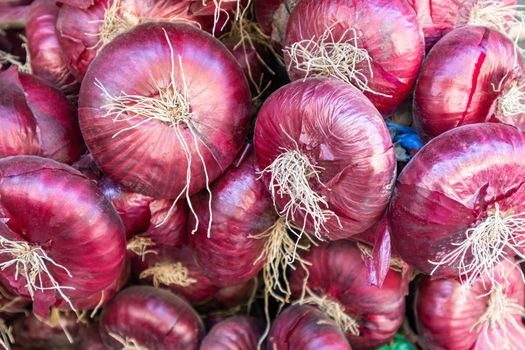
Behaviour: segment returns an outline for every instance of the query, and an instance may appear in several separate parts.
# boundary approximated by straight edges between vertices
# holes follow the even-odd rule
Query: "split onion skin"
[[[199,225],[195,234],[188,236],[196,255],[197,260],[205,272],[216,285],[223,287],[232,286],[249,280],[256,276],[265,262],[265,258],[257,261],[263,250],[266,239],[258,239],[250,237],[262,233],[268,229],[276,222],[277,218],[271,198],[264,183],[258,179],[256,160],[252,151],[238,167],[234,166],[215,182],[212,187],[212,208],[213,218],[210,237],[206,237],[209,219],[209,196],[205,191],[191,199],[199,221]],[[194,218],[190,215],[188,229],[194,228]]]
[[[335,41],[339,40],[345,31],[353,28],[357,33],[357,44],[359,48],[366,49],[371,58],[372,76],[365,62],[358,63],[358,67],[364,72],[368,79],[368,87],[374,91],[389,96],[384,96],[367,92],[364,93],[383,115],[387,115],[407,99],[413,88],[424,56],[424,40],[414,11],[405,0],[360,0],[356,1],[342,0],[301,0],[291,13],[287,26],[285,40],[287,48],[300,40],[319,38],[329,27],[333,27],[332,33]],[[290,61],[289,53],[284,52],[289,75],[292,80],[305,79],[306,73],[296,69],[294,63]]]
[[[358,322],[359,336],[347,333],[348,340],[354,349],[365,349],[374,348],[384,344],[395,335],[404,320],[405,306],[405,296],[408,292],[408,279],[400,273],[389,269],[381,288],[370,285],[364,260],[358,247],[353,242],[340,240],[336,242],[322,243],[315,247],[311,247],[309,252],[302,254],[302,258],[312,264],[308,268],[309,274],[307,286],[316,296],[327,297],[343,306],[346,313]],[[297,299],[301,294],[306,276],[302,268],[291,272],[290,278],[293,294]]]
[[[456,279],[433,279],[426,275],[419,283],[416,295],[415,307],[421,340],[426,349],[433,350],[453,349],[458,350],[483,350],[492,348],[487,344],[483,328],[489,327],[488,335],[493,348],[496,344],[502,344],[502,339],[498,339],[498,326],[483,325],[480,329],[475,325],[487,309],[490,296],[486,295],[488,291],[483,285],[482,279],[478,278],[471,288],[467,289],[462,287],[461,283]],[[523,306],[525,298],[525,290],[520,271],[506,261],[496,267],[496,276],[503,285],[509,285],[505,288],[506,298],[513,299],[519,304]],[[514,349],[519,349],[523,343],[525,327],[522,323],[520,315],[508,315],[509,319],[513,317],[522,328],[521,333],[508,322],[505,323],[512,335],[505,338],[516,339],[518,343],[513,343]],[[486,286],[490,285],[489,281],[485,281]]]
[[[322,78],[314,78],[294,82],[279,89],[268,98],[259,112],[255,128],[254,143],[259,169],[265,169],[285,150],[296,150],[296,142],[301,152],[307,156],[312,166],[321,167],[319,177],[324,186],[311,179],[310,186],[314,191],[326,198],[328,209],[332,211],[339,217],[342,227],[332,218],[325,223],[326,230],[320,232],[322,237],[332,240],[347,238],[363,232],[379,221],[388,203],[395,179],[396,165],[394,150],[388,131],[379,112],[361,92],[349,85],[340,81]],[[291,222],[298,227],[303,227],[304,213],[299,210]],[[278,209],[283,209],[289,198],[277,195],[275,199]],[[310,217],[307,217],[306,232],[312,232],[313,228]],[[270,174],[265,173],[262,178],[268,186],[270,180]]]
[[[490,122],[502,122],[513,125],[525,130],[525,115],[506,117],[497,109],[498,99],[502,96],[510,82],[523,76],[524,71],[521,59],[517,58],[513,42],[502,34],[489,28],[477,26],[466,26],[454,30],[441,39],[430,52],[422,68],[414,94],[413,110],[416,125],[423,138],[429,139],[458,126],[475,123]],[[500,86],[502,91],[497,91]]]
[[[168,291],[148,286],[134,286],[121,291],[103,310],[100,321],[100,331],[103,342],[110,349],[122,349],[121,345],[108,334],[113,333],[124,338],[128,337],[133,339],[139,344],[151,350],[197,350],[205,330],[202,321],[198,315],[185,300]]]
[[[100,292],[106,289],[111,289],[124,271],[125,249],[124,230],[118,215],[110,204],[98,190],[94,183],[72,168],[48,159],[32,156],[17,156],[0,159],[0,213],[7,221],[7,225],[2,222],[0,234],[6,239],[23,241],[42,247],[51,259],[67,268],[72,278],[62,269],[47,263],[47,268],[56,281],[62,286],[69,286],[75,289],[63,289],[63,293],[68,297],[77,309],[91,309],[101,302]],[[68,308],[66,304],[55,290],[35,291],[33,310],[38,317],[47,318],[50,307],[56,304]],[[25,278],[20,276],[15,280],[15,266],[10,266],[1,272],[2,278],[6,279],[11,287],[21,295],[29,297]],[[11,255],[1,254],[2,262],[11,259]],[[44,277],[44,286],[50,286],[50,282]],[[106,293],[106,298],[111,298],[110,293]]]
[[[243,144],[249,123],[250,97],[249,87],[236,60],[222,44],[207,34],[186,24],[144,24],[118,37],[103,49],[92,64],[81,86],[79,102],[79,114],[81,129],[87,145],[97,164],[106,175],[132,191],[159,198],[176,198],[186,185],[186,156],[172,126],[157,120],[150,120],[137,127],[113,137],[116,133],[141,121],[145,117],[138,116],[131,121],[114,122],[112,116],[104,117],[106,110],[102,107],[110,101],[102,90],[94,84],[98,78],[112,96],[118,96],[123,92],[145,96],[151,96],[157,92],[152,80],[156,81],[162,89],[169,85],[172,66],[171,53],[165,34],[165,29],[174,50],[175,77],[177,84],[182,84],[178,56],[181,57],[191,111],[191,123],[197,135],[198,146],[211,182],[226,170]],[[180,127],[192,156],[189,194],[194,194],[205,187],[206,181],[203,166],[195,147],[195,139],[187,128]]]
[[[258,320],[252,317],[242,316],[235,316],[226,319],[216,324],[203,339],[200,350],[252,350],[257,348],[257,345],[262,332],[262,328]]]
[[[76,118],[76,114],[72,106],[60,92],[40,79],[34,76],[18,72],[15,67],[0,73],[0,109],[2,117],[0,121],[3,125],[0,129],[0,156],[27,155],[37,155],[53,159],[60,162],[72,163],[78,159],[84,150],[84,146]]]
[[[315,350],[319,349],[328,350],[350,350],[352,349],[341,329],[329,318],[318,309],[312,306],[306,305],[293,305],[284,310],[276,319],[273,323],[268,337],[267,350],[292,350],[296,349],[307,350]]]
[[[440,261],[442,257],[456,248],[452,243],[461,242],[465,239],[465,231],[487,217],[487,211],[498,204],[501,212],[521,213],[525,211],[525,159],[525,135],[513,127],[501,124],[488,123],[461,126],[451,130],[435,138],[422,148],[403,170],[399,177],[389,211],[389,220],[391,229],[393,246],[402,259],[423,273],[428,274],[436,267],[428,261]],[[458,269],[443,264],[433,273],[434,277],[458,277]],[[466,262],[471,258],[471,253],[467,251]]]

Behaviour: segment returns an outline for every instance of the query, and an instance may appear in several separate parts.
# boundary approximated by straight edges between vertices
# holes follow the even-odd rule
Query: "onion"
[[[101,305],[111,297],[110,292],[123,272],[125,255],[124,230],[115,210],[96,188],[95,184],[70,167],[51,160],[32,156],[16,156],[0,159],[0,211],[3,218],[0,227],[0,275],[18,294],[33,299],[33,310],[38,317],[47,318],[51,306],[75,309],[90,309]]]
[[[286,32],[285,60],[291,80],[302,79],[306,77],[326,76],[335,78],[355,86],[367,96],[380,112],[386,115],[406,100],[414,85],[424,54],[423,37],[414,11],[405,0],[301,0],[291,13]]]
[[[263,178],[272,195],[280,214],[286,218],[287,225],[329,240],[347,238],[365,231],[379,220],[388,203],[394,181],[396,166],[394,151],[388,130],[381,116],[365,96],[351,86],[340,81],[316,78],[303,81],[297,81],[282,88],[269,97],[259,112],[254,139],[258,164],[263,171]]]
[[[294,305],[289,307],[280,314],[274,322],[270,331],[267,348],[268,350],[279,349],[288,349],[315,350],[319,349],[328,350],[352,350],[342,330],[331,319],[318,309],[312,306],[306,305]]]
[[[423,273],[439,277],[459,277],[469,286],[477,276],[493,276],[493,268],[496,263],[516,254],[525,258],[522,242],[524,230],[525,194],[525,163],[523,155],[525,151],[525,135],[511,126],[489,123],[462,126],[449,131],[430,141],[408,164],[399,177],[389,214],[392,240],[395,249],[405,261]]]
[[[97,55],[102,47],[106,45],[117,36],[130,30],[142,23],[151,22],[172,22],[189,23],[194,26],[210,32],[222,33],[232,13],[237,10],[240,3],[239,0],[201,0],[197,1],[179,0],[164,1],[160,0],[94,0],[92,1],[64,4],[60,10],[57,25],[60,41],[71,68],[78,78],[82,78],[85,74],[89,65]]]
[[[78,348],[81,350],[107,350],[101,339],[98,328],[98,324],[87,328],[83,334]]]
[[[83,144],[73,108],[62,94],[36,77],[18,72],[16,68],[12,68],[0,73],[0,105],[2,126],[0,130],[0,156],[21,155],[39,155],[70,164],[79,158],[83,149]]]
[[[219,288],[211,300],[204,304],[197,307],[199,312],[212,315],[217,314],[221,315],[228,314],[234,314],[244,307],[250,309],[252,302],[254,301],[255,295],[258,289],[258,281],[256,277],[246,282],[237,285]]]
[[[134,286],[121,291],[104,309],[100,321],[100,329],[103,342],[110,349],[119,349],[126,348],[155,350],[156,349],[173,349],[188,350],[197,349],[204,332],[204,326],[198,315],[186,301],[168,291],[146,286]]]
[[[252,350],[257,348],[258,340],[261,334],[261,327],[258,321],[252,317],[240,316],[234,316],[226,319],[216,324],[204,338],[201,345],[200,350]]]
[[[118,37],[99,54],[82,83],[79,101],[79,110],[81,129],[87,144],[96,162],[106,175],[132,191],[159,198],[186,198],[207,186],[229,166],[243,142],[249,120],[250,96],[248,87],[240,68],[231,54],[217,41],[205,33],[185,24],[144,24]]]
[[[496,31],[483,27],[466,26],[452,31],[436,44],[428,56],[419,77],[414,96],[414,112],[415,122],[425,138],[433,137],[458,126],[489,121],[506,123],[525,129],[525,83],[523,66],[512,41]]]
[[[390,269],[387,273],[381,288],[370,285],[362,254],[356,245],[348,241],[337,241],[312,247],[309,252],[302,255],[303,259],[310,263],[307,273],[299,269],[291,273],[290,281],[294,296],[299,299],[299,303],[316,305],[336,322],[346,333],[351,346],[359,349],[376,347],[386,343],[396,332],[403,322],[405,309],[405,295],[408,291],[408,275]],[[304,288],[306,282],[306,295],[302,295]]]
[[[298,0],[253,0],[253,6],[255,11],[255,15],[265,33],[270,36],[276,47],[280,51],[285,45],[285,33],[291,11],[295,8]]]
[[[482,350],[489,349],[521,349],[525,340],[525,327],[522,322],[522,316],[525,311],[524,307],[525,289],[520,272],[509,261],[504,261],[495,268],[495,277],[500,284],[496,289],[491,291],[489,287],[490,281],[477,278],[470,289],[466,289],[457,279],[432,279],[426,276],[419,285],[415,303],[420,333],[420,338],[426,349]]]

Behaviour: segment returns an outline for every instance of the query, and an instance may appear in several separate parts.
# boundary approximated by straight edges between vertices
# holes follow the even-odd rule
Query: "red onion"
[[[491,121],[507,123],[525,129],[525,85],[523,66],[512,41],[496,31],[483,27],[466,26],[452,31],[436,44],[428,56],[419,77],[414,96],[414,113],[415,121],[424,137],[429,138],[461,125]]]
[[[87,328],[83,334],[80,344],[78,345],[78,349],[83,350],[107,350],[101,339],[98,328],[98,324]]]
[[[204,338],[201,345],[200,350],[252,350],[257,348],[258,341],[261,335],[261,326],[257,320],[251,317],[241,316],[234,316],[226,319],[216,324]]]
[[[308,268],[308,274],[300,269],[292,272],[290,279],[294,296],[298,298],[300,303],[316,305],[336,321],[346,333],[350,344],[357,349],[376,347],[386,343],[396,332],[403,322],[405,309],[405,295],[408,291],[408,276],[391,269],[387,273],[381,288],[369,284],[365,263],[360,250],[357,245],[348,241],[337,241],[312,247],[308,253],[303,253],[302,258],[311,264]],[[306,281],[306,296],[302,297],[305,279]]]
[[[119,349],[126,348],[157,350],[163,349],[186,350],[198,349],[199,344],[204,332],[204,326],[198,315],[185,300],[168,291],[146,286],[136,286],[123,290],[104,308],[100,321],[100,329],[103,342],[110,349]]]
[[[422,280],[417,291],[416,304],[415,303],[421,339],[427,350],[444,349],[467,350],[504,349],[521,349],[525,341],[525,327],[522,322],[522,317],[524,310],[525,289],[520,272],[510,263],[505,261],[495,268],[495,277],[501,284],[497,289],[490,291],[488,280],[476,279],[471,288],[467,290],[457,279],[433,279],[426,277]]]
[[[0,130],[0,156],[19,155],[39,155],[70,164],[79,158],[83,149],[83,144],[73,108],[62,94],[36,77],[18,72],[16,68],[12,68],[0,73],[0,108],[2,116],[2,126]]]
[[[111,290],[123,272],[125,252],[124,231],[117,214],[111,205],[97,189],[94,183],[72,168],[48,159],[31,156],[18,156],[0,159],[0,212],[3,219],[0,225],[0,274],[18,294],[33,298],[33,310],[38,317],[47,318],[51,305],[63,308],[90,309],[104,303],[111,295],[101,295],[105,289]]]
[[[428,50],[443,36],[455,28],[463,26],[468,24],[473,25],[480,25],[496,29],[504,33],[509,33],[514,25],[522,22],[525,18],[519,11],[516,0],[430,0],[407,0],[416,11],[419,23],[424,32],[426,49]]]
[[[525,135],[511,126],[489,123],[462,126],[449,131],[432,140],[412,159],[399,176],[389,215],[393,246],[401,258],[421,272],[439,277],[459,277],[469,285],[477,276],[484,275],[492,276],[492,268],[498,262],[515,254],[525,257],[522,244],[525,206],[525,188],[524,184],[525,172],[524,154],[525,150]]]
[[[388,130],[381,116],[367,98],[353,87],[340,81],[320,78],[294,82],[280,89],[268,98],[258,114],[254,139],[258,163],[263,172],[263,179],[268,186],[279,211],[286,219],[288,224],[312,234],[332,240],[350,237],[366,230],[379,220],[389,200],[394,181],[396,164],[394,151]]]
[[[415,12],[405,0],[301,0],[291,13],[286,31],[285,59],[291,80],[302,79],[306,77],[326,76],[338,79],[355,86],[367,96],[380,112],[386,115],[406,100],[413,88],[424,54],[423,36],[418,24]]]
[[[253,279],[237,285],[219,288],[211,300],[204,304],[197,307],[199,312],[213,315],[214,314],[231,314],[237,312],[245,306],[249,308],[255,297],[258,287],[258,282],[257,278],[253,278]]]
[[[267,350],[279,349],[286,350],[298,349],[305,350],[315,350],[319,349],[328,350],[350,350],[352,349],[343,332],[328,316],[315,307],[307,305],[295,305],[289,307],[280,314],[274,322],[270,331],[267,346]]]
[[[298,0],[253,0],[253,6],[255,11],[255,15],[265,33],[270,36],[275,45],[279,51],[285,46],[285,34],[290,14],[297,4]]]
[[[239,0],[200,0],[196,1],[180,0],[163,1],[159,0],[93,0],[93,1],[64,4],[60,11],[57,26],[60,41],[71,68],[78,78],[82,78],[85,74],[89,65],[104,46],[117,36],[132,29],[141,23],[152,22],[173,22],[188,23],[207,31],[220,33],[225,29],[225,25],[236,10],[239,4]]]
[[[81,129],[87,144],[96,162],[106,175],[133,191],[160,198],[174,198],[191,195],[204,188],[222,173],[233,160],[245,137],[250,103],[249,90],[240,68],[233,57],[222,44],[203,32],[184,24],[144,24],[120,36],[102,50],[91,66],[81,86],[79,108]]]

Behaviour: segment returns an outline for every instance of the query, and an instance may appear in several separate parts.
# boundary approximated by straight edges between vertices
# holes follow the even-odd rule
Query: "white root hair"
[[[525,236],[521,237],[525,232],[525,213],[521,213],[513,215],[507,215],[501,212],[497,203],[492,213],[484,220],[474,227],[468,229],[465,233],[465,240],[451,244],[456,248],[442,257],[439,261],[428,261],[435,266],[431,273],[432,275],[442,266],[448,266],[455,267],[458,271],[461,282],[470,287],[478,277],[487,276],[493,288],[498,287],[500,283],[495,275],[494,267],[503,260],[507,260],[520,270],[513,260],[513,256],[508,257],[508,250],[521,258],[525,258],[525,255],[519,250],[525,248]]]
[[[74,287],[66,286],[62,286],[58,283],[49,270],[48,265],[61,269],[66,272],[69,277],[73,277],[67,268],[57,263],[51,258],[47,254],[41,247],[31,245],[27,242],[23,241],[13,241],[0,236],[0,254],[7,255],[10,259],[0,263],[0,268],[2,271],[12,266],[15,268],[15,280],[18,280],[20,275],[24,277],[26,281],[26,287],[32,299],[35,297],[35,292],[40,291],[55,290],[65,302],[69,305],[72,310],[77,312],[71,301],[64,291],[67,290],[74,290]],[[44,282],[43,275],[47,277],[52,286],[44,287]]]
[[[136,235],[127,243],[127,250],[128,250],[141,257],[141,260],[144,261],[146,254],[158,254],[158,251],[154,249],[150,249],[151,247],[155,247],[156,243],[149,237],[144,236]]]
[[[153,286],[158,287],[161,285],[175,285],[183,287],[187,287],[197,282],[197,280],[190,277],[188,269],[180,262],[160,262],[140,273],[139,278],[142,279],[153,277]]]
[[[101,108],[106,111],[103,117],[111,117],[115,123],[121,122],[130,123],[139,119],[143,120],[134,123],[130,126],[122,129],[113,135],[113,139],[130,130],[137,128],[150,121],[160,121],[172,127],[183,151],[187,161],[186,178],[186,184],[174,200],[171,207],[162,221],[156,227],[162,226],[170,217],[180,198],[185,197],[189,208],[196,221],[192,234],[196,232],[199,226],[199,219],[193,207],[190,196],[190,187],[193,176],[191,166],[193,161],[190,146],[187,142],[183,133],[184,129],[188,130],[193,141],[198,158],[202,165],[205,178],[205,187],[209,196],[208,206],[209,216],[206,236],[210,237],[213,218],[212,205],[212,193],[210,187],[210,180],[204,159],[199,145],[199,141],[193,123],[187,84],[183,68],[182,56],[177,56],[182,88],[178,88],[176,77],[176,67],[174,50],[166,30],[163,29],[170,50],[171,60],[170,82],[166,88],[162,88],[156,81],[152,79],[159,96],[154,97],[130,94],[121,91],[118,96],[113,96],[97,78],[94,84],[101,89],[109,102]]]
[[[374,90],[369,87],[370,79],[373,79],[373,72],[371,64],[372,60],[367,50],[359,47],[358,42],[358,38],[356,30],[352,28],[347,29],[337,40],[333,35],[334,28],[341,22],[336,22],[331,26],[327,26],[326,30],[317,39],[315,36],[310,39],[305,39],[294,43],[283,50],[290,56],[289,70],[293,65],[293,68],[305,73],[305,79],[309,77],[332,77],[352,85],[364,92],[387,97],[392,97],[390,95],[383,94]]]
[[[127,337],[120,336],[119,334],[112,332],[108,332],[109,335],[123,346],[120,350],[150,350],[146,347],[141,345],[134,339],[126,336]]]
[[[241,4],[241,0],[211,0],[213,3],[215,8],[214,13],[214,22],[212,32],[214,36],[220,19],[221,14],[225,14],[226,18],[224,23],[220,29],[222,31],[228,23],[230,19],[230,15],[228,11],[223,8],[223,4],[234,3],[236,4],[235,19],[237,21],[242,18],[246,14],[246,10],[250,5],[252,0],[249,0],[247,6],[243,11]],[[202,5],[206,6],[209,4],[210,0],[202,0]]]
[[[24,64],[21,62],[21,58],[17,56],[2,50],[0,50],[0,65],[5,64],[9,64],[13,66],[17,67],[18,71],[22,73],[31,74],[33,73],[31,63],[31,57],[28,46],[27,39],[24,35],[19,35],[20,40],[21,38],[22,43],[21,45],[25,52],[26,59]]]
[[[525,114],[525,83],[518,84],[518,81],[513,81],[508,89],[504,90],[503,93],[497,102],[497,110],[505,116],[514,116],[522,114]]]
[[[512,28],[517,26],[521,29],[525,21],[525,13],[523,13],[524,5],[509,5],[499,0],[478,0],[469,13],[468,24],[473,25],[478,25],[491,28],[505,34],[513,39]]]
[[[8,350],[12,349],[11,348],[11,344],[15,344],[15,339],[14,339],[12,326],[8,326],[4,319],[0,319],[0,345],[3,349]]]

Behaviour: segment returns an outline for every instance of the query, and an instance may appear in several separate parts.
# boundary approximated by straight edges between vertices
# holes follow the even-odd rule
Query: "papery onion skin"
[[[267,350],[279,349],[280,350],[292,350],[296,349],[307,350],[314,350],[318,349],[329,350],[351,350],[352,348],[341,329],[329,318],[318,309],[312,306],[306,305],[293,305],[284,310],[276,319],[273,323],[268,337]]]
[[[450,349],[459,350],[479,350],[490,349],[488,345],[483,346],[484,336],[481,331],[482,325],[479,329],[476,325],[487,309],[490,296],[487,296],[489,283],[485,282],[486,286],[483,286],[482,279],[478,278],[471,288],[464,288],[457,279],[433,279],[426,275],[419,283],[416,296],[415,308],[421,340],[427,349],[432,350]],[[519,270],[508,262],[504,261],[496,269],[496,277],[503,286],[509,286],[504,288],[507,298],[513,299],[519,304],[523,306],[525,298],[525,287]],[[522,345],[525,339],[523,331],[517,332],[511,328],[510,323],[505,322],[513,336],[522,342],[514,345]],[[509,319],[514,318],[521,327],[525,330],[519,315],[509,315]],[[502,344],[502,339],[496,339],[491,345]],[[506,339],[512,339],[509,335]],[[494,328],[499,327],[493,324]]]
[[[40,79],[34,76],[18,72],[15,67],[0,73],[0,107],[3,125],[0,129],[0,156],[23,155],[39,155],[50,158],[60,162],[72,163],[79,158],[84,148],[76,118],[76,114],[73,108],[64,96],[58,91]]]
[[[79,113],[81,129],[88,147],[97,163],[106,175],[133,191],[158,198],[176,198],[186,185],[187,159],[173,126],[157,120],[151,120],[113,137],[118,132],[143,120],[142,116],[134,118],[134,122],[126,121],[114,122],[112,116],[104,117],[106,110],[102,107],[109,102],[108,98],[94,82],[98,78],[112,96],[119,96],[122,91],[147,97],[156,91],[152,79],[165,88],[170,82],[170,74],[173,62],[176,82],[182,85],[178,55],[182,62],[183,70],[188,86],[188,99],[192,110],[190,123],[196,134],[203,162],[195,149],[195,139],[189,130],[179,126],[192,155],[191,176],[188,193],[193,194],[205,187],[206,181],[202,163],[206,166],[210,182],[217,178],[230,164],[243,144],[249,122],[250,96],[248,85],[238,64],[225,47],[209,35],[186,24],[144,24],[118,37],[102,50],[91,66],[82,84],[79,101]],[[165,34],[165,29],[174,51],[173,61]],[[131,55],[134,59],[128,60]]]
[[[353,348],[360,349],[373,348],[384,344],[394,336],[404,320],[405,304],[405,295],[408,291],[408,280],[399,273],[390,269],[387,274],[381,288],[369,284],[365,263],[360,251],[354,243],[342,240],[337,242],[323,243],[315,247],[311,247],[309,252],[303,253],[302,258],[312,264],[308,268],[309,273],[307,286],[316,296],[325,297],[337,302],[345,308],[345,312],[358,322],[359,336],[347,333],[348,339]],[[298,269],[291,273],[290,280],[294,296],[298,298],[301,294],[306,276],[304,270]]]
[[[250,280],[241,284],[227,287],[223,287],[218,290],[213,297],[213,298],[206,303],[197,307],[198,311],[205,314],[215,313],[220,314],[226,312],[226,313],[235,311],[239,308],[253,301],[252,299],[257,291],[258,285],[257,277]]]
[[[485,27],[475,26],[466,26],[454,30],[441,39],[433,48],[429,54],[423,66],[415,89],[413,106],[415,122],[422,136],[427,139],[438,135],[455,127],[467,124],[486,122],[506,122],[525,129],[525,115],[507,120],[498,109],[497,103],[499,98],[504,94],[508,84],[514,80],[522,77],[524,71],[521,59],[517,58],[513,42],[497,31]]]
[[[408,98],[415,83],[424,55],[424,45],[422,32],[419,27],[414,10],[403,0],[360,0],[356,1],[342,0],[301,0],[291,13],[286,31],[285,43],[287,47],[300,40],[319,38],[329,27],[333,27],[332,34],[336,43],[346,30],[353,29],[357,32],[357,46],[362,49],[366,49],[371,59],[372,76],[366,63],[362,62],[357,65],[368,78],[368,87],[375,92],[388,96],[365,92],[365,94],[383,115],[387,115]],[[295,64],[290,61],[290,55],[285,50],[285,58],[289,75],[292,80],[304,79],[307,74],[295,68]]]
[[[110,349],[119,349],[123,347],[108,334],[113,333],[124,338],[128,337],[133,339],[139,344],[151,350],[171,349],[176,350],[197,350],[204,331],[204,327],[202,321],[198,315],[185,300],[168,291],[148,286],[135,286],[126,289],[119,293],[103,311],[100,322],[100,331],[103,342]]]
[[[338,215],[342,228],[333,217],[324,223],[326,229],[319,233],[325,238],[333,240],[351,237],[366,230],[379,220],[388,203],[394,182],[396,167],[394,149],[387,129],[380,114],[364,95],[348,84],[335,80],[319,78],[297,81],[278,90],[268,98],[259,112],[255,130],[254,141],[258,164],[261,170],[266,168],[285,150],[296,150],[296,142],[301,152],[307,156],[312,166],[320,166],[319,179],[324,185],[319,184],[314,178],[310,179],[310,185],[314,191],[326,198],[328,209]],[[303,227],[304,215],[303,211],[298,211],[292,221],[297,227]],[[281,210],[290,198],[276,195],[277,207]],[[313,232],[311,218],[307,217],[306,232]],[[266,184],[270,182],[270,175],[266,172],[263,177]]]
[[[428,261],[439,262],[443,256],[456,248],[452,243],[462,242],[465,238],[465,231],[485,219],[497,203],[502,212],[523,213],[525,209],[525,158],[525,136],[513,127],[500,124],[484,123],[464,126],[450,130],[430,141],[409,163],[400,174],[389,211],[389,220],[391,229],[393,247],[406,262],[425,274],[430,274],[436,266]],[[442,264],[432,275],[436,277],[458,277],[458,270],[454,267]],[[470,261],[472,254],[468,251],[465,258],[466,262]]]
[[[146,254],[143,260],[140,256],[134,255],[132,259],[133,265],[133,272],[141,283],[151,285],[153,284],[153,277],[149,277],[144,279],[140,278],[140,274],[144,271],[155,266],[157,264],[169,263],[174,264],[179,263],[187,270],[188,278],[188,285],[181,285],[173,284],[167,285],[160,283],[160,288],[168,289],[174,293],[184,297],[192,304],[201,304],[211,299],[217,292],[219,288],[215,286],[212,282],[202,271],[202,270],[195,260],[192,249],[188,246],[180,248],[175,248],[163,246],[158,247],[154,247],[157,253],[153,254]]]
[[[80,309],[94,308],[100,301],[100,296],[92,301],[90,305],[86,305],[86,299],[112,286],[122,273],[124,268],[125,249],[124,230],[118,215],[110,204],[97,189],[94,183],[72,168],[48,159],[32,156],[16,156],[0,159],[0,212],[8,223],[1,225],[1,235],[8,240],[21,240],[41,247],[55,262],[64,266],[71,273],[71,278],[64,269],[48,264],[47,267],[54,279],[62,286],[69,286],[75,289],[62,289],[63,293]],[[46,318],[49,313],[49,307],[62,301],[57,290],[35,291],[33,310],[38,316]],[[29,297],[25,277],[19,276],[16,280],[14,265],[4,269],[1,274],[20,295]],[[2,262],[12,259],[12,255],[2,254],[1,258]],[[45,287],[51,283],[44,277]]]
[[[290,14],[298,1],[294,0],[252,0],[256,18],[261,27],[266,34],[270,36],[276,47],[279,51],[285,46],[285,36],[286,28]]]
[[[203,339],[200,350],[251,350],[256,349],[260,337],[262,333],[262,327],[258,320],[252,317],[242,316],[235,316],[226,319],[216,324]]]
[[[269,229],[277,219],[271,198],[263,182],[258,180],[256,161],[253,152],[238,166],[234,166],[212,185],[212,224],[210,238],[207,234],[209,215],[209,197],[205,191],[191,199],[200,222],[196,234],[188,236],[200,265],[216,285],[223,287],[236,285],[249,280],[256,276],[264,263],[266,259],[258,259],[263,250],[266,239],[257,239],[253,237]],[[194,219],[190,215],[189,230],[194,226]]]
[[[179,247],[187,243],[187,226],[188,210],[184,201],[178,201],[175,205],[172,200],[158,199],[149,203],[149,209],[151,216],[149,226],[145,233],[146,236],[150,238],[158,244],[175,247]]]

